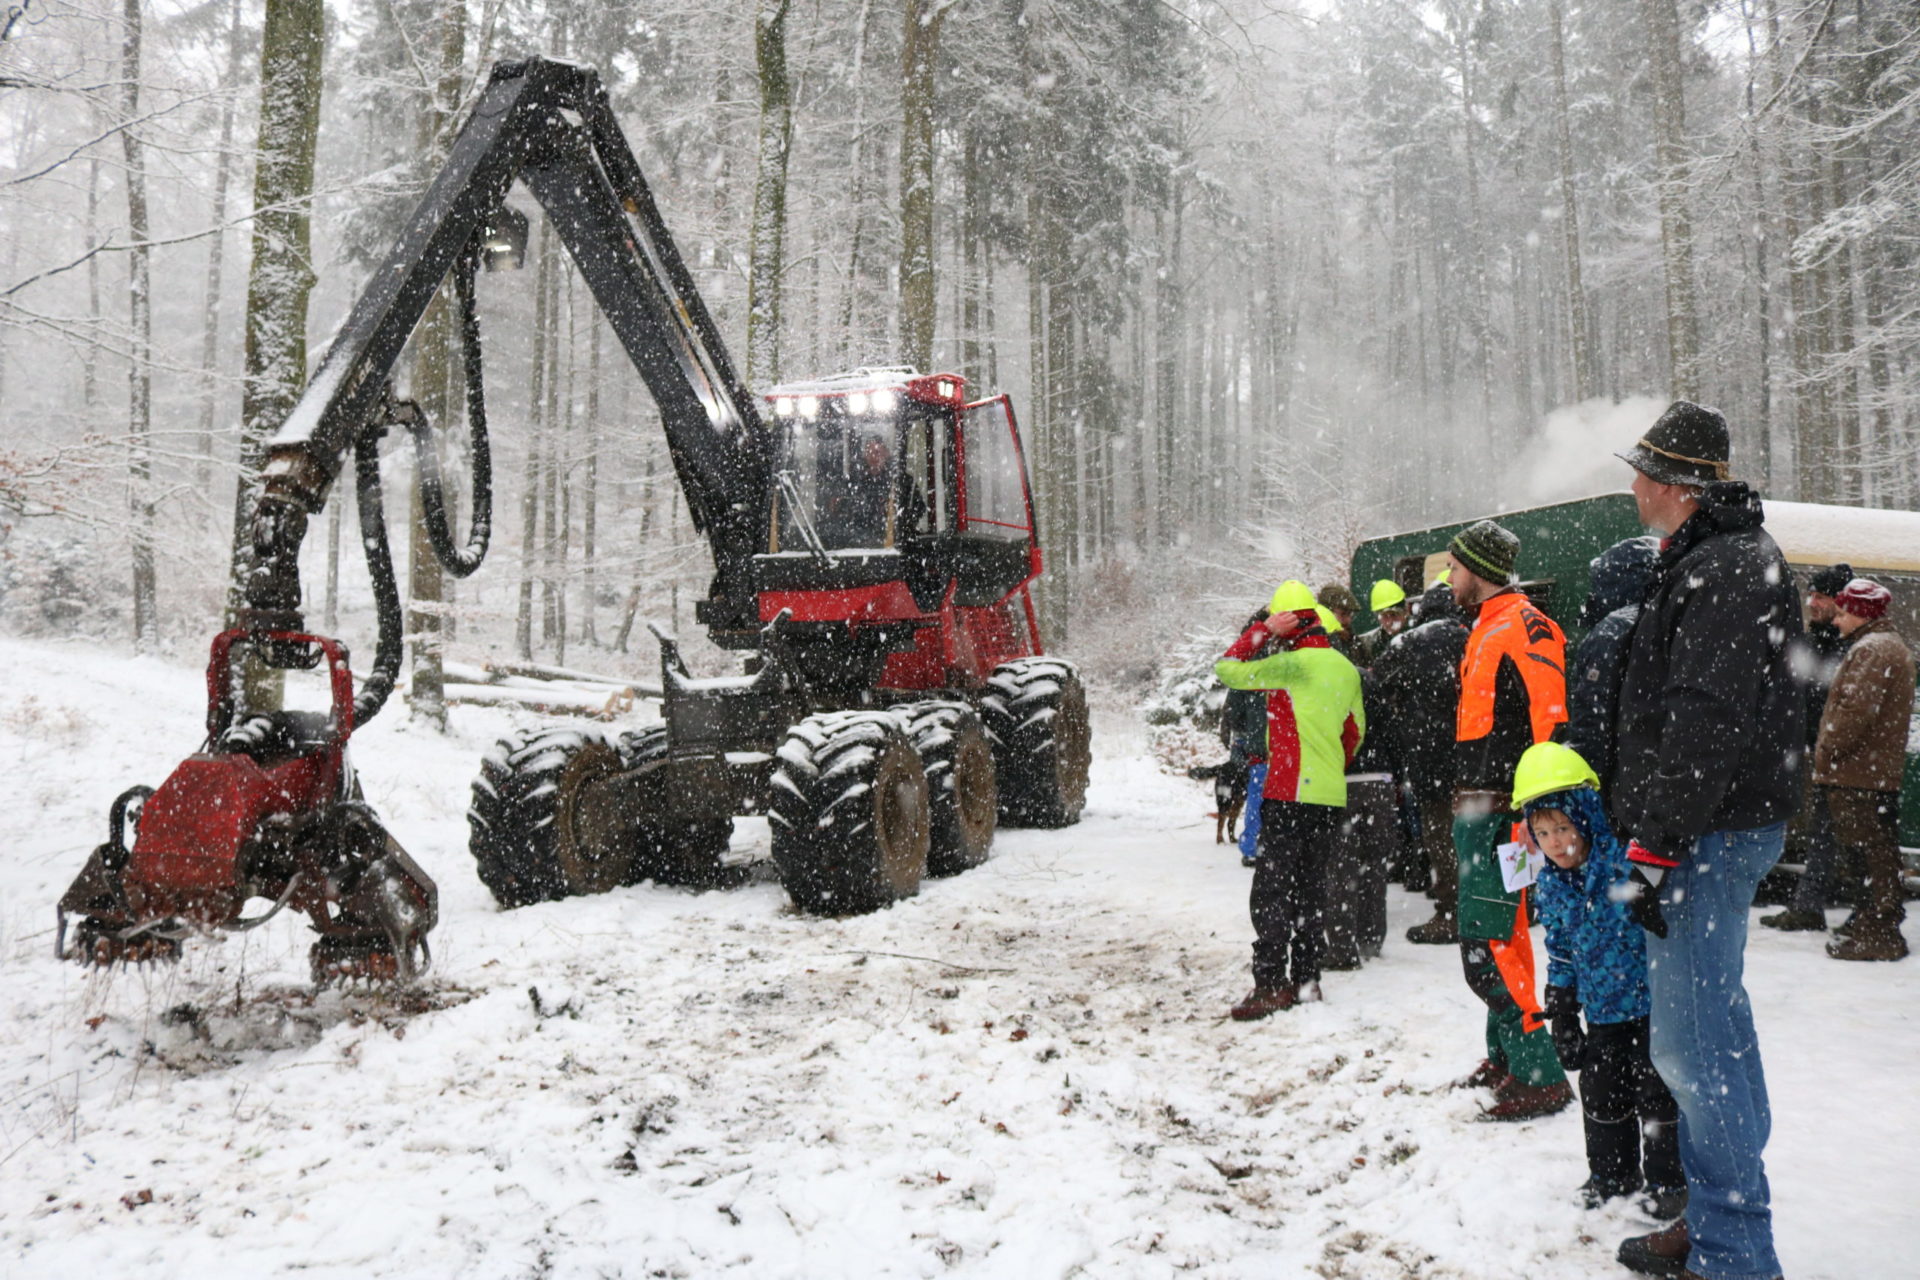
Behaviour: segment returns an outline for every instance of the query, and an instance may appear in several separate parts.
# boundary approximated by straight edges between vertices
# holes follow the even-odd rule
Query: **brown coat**
[[[1828,694],[1821,719],[1812,779],[1819,785],[1898,793],[1901,787],[1909,720],[1915,696],[1916,665],[1913,653],[1887,620],[1878,618],[1863,625],[1851,638]]]

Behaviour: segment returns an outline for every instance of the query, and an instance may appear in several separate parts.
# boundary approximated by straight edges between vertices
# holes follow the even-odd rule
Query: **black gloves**
[[[1581,1019],[1582,1006],[1573,987],[1549,985],[1547,991],[1544,1012],[1550,1023],[1553,1043],[1563,1069],[1570,1073],[1579,1072],[1583,1066],[1586,1052],[1586,1037]]]
[[[1627,857],[1630,867],[1630,878],[1622,888],[1622,897],[1634,921],[1653,936],[1663,939],[1667,936],[1667,927],[1658,902],[1658,888],[1666,873],[1678,864],[1678,860],[1650,851],[1634,839],[1628,846]]]

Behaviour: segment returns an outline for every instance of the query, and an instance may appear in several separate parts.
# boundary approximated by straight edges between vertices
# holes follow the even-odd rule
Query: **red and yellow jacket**
[[[1465,789],[1510,792],[1514,771],[1526,747],[1549,739],[1557,726],[1567,721],[1564,633],[1519,590],[1508,590],[1482,603],[1461,664],[1461,690],[1456,719],[1456,786]]]

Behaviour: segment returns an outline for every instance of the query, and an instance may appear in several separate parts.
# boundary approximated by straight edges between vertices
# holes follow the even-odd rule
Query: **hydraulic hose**
[[[470,433],[473,506],[466,547],[455,546],[447,513],[442,478],[430,424],[423,414],[416,414],[408,424],[415,444],[425,530],[437,559],[448,573],[463,579],[478,569],[486,556],[490,537],[491,505],[491,476],[490,447],[486,416],[480,332],[475,295],[476,257],[470,252],[463,256],[454,273],[461,311],[461,342]]]
[[[385,521],[378,445],[386,423],[365,426],[355,444],[357,507],[361,534],[374,592],[377,623],[377,640],[373,668],[354,700],[354,724],[356,729],[371,720],[382,708],[394,687],[402,659],[403,617]]]

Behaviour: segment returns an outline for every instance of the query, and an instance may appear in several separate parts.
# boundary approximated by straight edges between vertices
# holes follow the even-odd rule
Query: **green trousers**
[[[1530,1086],[1564,1083],[1565,1077],[1546,1027],[1530,1032],[1523,1030],[1523,1016],[1495,963],[1487,940],[1511,937],[1520,894],[1505,892],[1494,848],[1507,838],[1514,816],[1497,811],[1483,816],[1454,818],[1453,831],[1459,868],[1458,919],[1463,967],[1468,986],[1487,1007],[1485,1033],[1487,1057]]]

